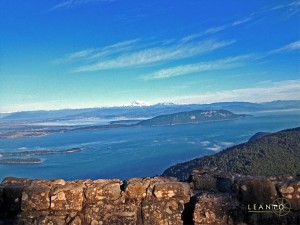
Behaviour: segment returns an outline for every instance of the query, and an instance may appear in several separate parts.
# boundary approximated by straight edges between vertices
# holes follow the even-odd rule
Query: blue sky
[[[226,1],[174,0],[43,0],[0,0],[0,112],[47,109],[77,108],[120,105],[127,105],[136,100],[140,100],[150,104],[161,102],[188,103],[205,103],[225,101],[241,101],[262,102],[276,100],[300,99],[300,14],[300,1],[291,0],[271,1],[252,0],[248,1],[232,0]]]

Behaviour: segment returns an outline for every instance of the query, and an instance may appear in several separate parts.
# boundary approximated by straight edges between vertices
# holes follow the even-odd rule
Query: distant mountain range
[[[264,103],[236,102],[221,102],[209,104],[189,104],[181,105],[170,103],[161,103],[153,105],[146,105],[145,103],[138,101],[133,102],[130,106],[111,107],[101,108],[71,109],[56,110],[46,111],[47,110],[18,112],[12,113],[0,114],[0,121],[15,120],[54,120],[94,118],[108,118],[108,119],[121,117],[132,118],[137,117],[150,118],[165,114],[169,114],[187,111],[200,110],[227,110],[236,113],[248,113],[269,110],[296,109],[300,109],[300,100],[292,100],[290,101],[276,101]]]
[[[138,100],[134,101],[128,106],[131,107],[141,107],[148,106],[150,105],[142,101]]]
[[[195,111],[191,111],[175,113],[166,115],[162,115],[155,117],[151,119],[141,121],[141,122],[137,123],[137,125],[146,126],[153,126],[172,125],[181,124],[194,123],[198,123],[212,121],[228,120],[237,119],[248,117],[248,115],[242,114],[235,114],[226,110],[193,110]]]
[[[171,176],[176,177],[181,180],[187,180],[193,169],[207,167],[212,167],[232,172],[248,175],[278,175],[283,174],[296,175],[300,175],[300,127],[296,128],[290,129],[270,134],[264,133],[260,133],[256,134],[246,143],[231,147],[216,154],[199,158],[173,166],[164,171],[163,176]]]

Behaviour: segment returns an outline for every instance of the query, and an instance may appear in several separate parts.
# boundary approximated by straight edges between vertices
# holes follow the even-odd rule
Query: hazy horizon
[[[300,100],[296,99],[288,100],[283,100],[277,99],[279,100],[276,100],[268,102],[256,102],[236,101],[229,101],[219,102],[199,103],[184,103],[164,102],[159,102],[151,104],[147,104],[146,102],[136,101],[131,102],[131,104],[120,105],[102,106],[89,107],[75,108],[64,108],[46,109],[26,110],[14,111],[0,112],[0,114],[8,114],[21,112],[25,112],[44,111],[51,111],[68,110],[72,110],[91,109],[99,109],[125,107],[138,107],[136,108],[143,107],[149,107],[162,104],[163,105],[183,105],[181,106],[188,105],[205,105],[227,103],[248,103],[259,104],[275,102],[290,101],[300,101]],[[146,105],[136,105],[133,103],[138,102],[145,104]],[[292,109],[287,109],[290,110]]]
[[[21,1],[13,0],[0,2],[0,46],[1,50],[0,61],[0,112],[92,108],[129,105],[133,101],[139,100],[151,105],[163,102],[171,102],[177,104],[204,104],[216,102],[268,102],[276,100],[300,100],[300,69],[299,61],[300,39],[299,35],[300,17],[300,2],[292,0],[267,2],[256,0],[242,3],[236,0],[228,2],[219,2],[215,4],[193,0],[186,2],[176,1],[90,0]]]

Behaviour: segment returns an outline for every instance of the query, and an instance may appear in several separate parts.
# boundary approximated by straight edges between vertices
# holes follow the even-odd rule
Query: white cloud
[[[212,142],[208,141],[202,141],[199,143],[203,146],[206,146],[210,144]]]
[[[286,4],[281,4],[273,7],[269,10],[280,10],[284,12],[287,17],[288,18],[294,15],[299,13],[300,11],[300,1],[298,0],[290,2],[286,2]]]
[[[115,44],[107,46],[103,48],[98,51],[94,52],[94,54],[90,56],[90,59],[95,59],[101,57],[111,56],[117,53],[121,52],[125,52],[131,50],[133,50],[137,48],[138,47],[132,44],[134,44],[139,41],[137,40],[139,39],[133,39],[135,40],[131,40],[119,42]]]
[[[79,51],[67,54],[61,58],[54,60],[53,59],[53,63],[58,64],[67,63],[75,61],[81,60],[98,59],[96,58],[111,56],[119,52],[125,52],[131,50],[135,48],[134,43],[138,42],[138,39],[133,39],[135,40],[131,40],[119,42],[111,45],[106,46],[102,48],[94,49],[86,49]]]
[[[225,147],[229,147],[234,145],[234,142],[223,141],[219,143],[221,144],[220,145],[224,146]]]
[[[292,51],[293,50],[299,50],[300,48],[300,40],[295,42],[294,42],[287,45],[288,46],[283,47],[284,50]]]
[[[299,9],[300,5],[300,1],[298,0],[294,1],[293,1],[289,3],[285,4],[278,5],[271,8],[271,10],[276,10],[284,8],[287,8],[288,10]]]
[[[206,35],[217,33],[224,30],[228,27],[228,25],[224,25],[222,26],[212,27],[202,32],[194,34],[192,34],[182,38],[181,40],[183,43],[186,42],[193,40]]]
[[[75,52],[68,54],[63,57],[59,59],[53,60],[52,62],[56,64],[60,64],[69,62],[76,61],[89,56],[90,55],[97,50],[93,49],[86,49],[84,50],[83,50]]]
[[[160,62],[181,59],[186,58],[205,53],[230,45],[235,42],[234,40],[224,41],[218,41],[212,39],[206,40],[195,43],[186,43],[184,44],[179,42],[168,46],[160,47],[155,47],[123,54],[113,59],[106,59],[96,63],[81,66],[74,69],[74,72],[78,72],[97,71],[118,68],[132,67],[137,66]]]
[[[300,40],[293,42],[286,45],[280,48],[276,49],[273,50],[268,53],[272,53],[287,52],[291,51],[300,50]]]
[[[211,147],[206,148],[207,150],[211,150],[212,151],[217,152],[223,149],[222,148],[220,145],[215,144]]]
[[[197,33],[193,34],[190,35],[182,38],[181,41],[184,42],[190,41],[206,35],[209,35],[217,33],[227,29],[231,27],[237,26],[248,22],[253,19],[251,17],[247,17],[247,18],[242,19],[232,22],[232,23],[219,26],[211,27],[207,29],[202,32]]]
[[[115,68],[120,68],[131,67],[166,61],[186,58],[205,53],[230,45],[235,42],[234,40],[218,41],[213,39],[205,40],[194,40],[203,36],[218,33],[228,28],[248,22],[251,18],[247,18],[241,19],[234,22],[219,26],[211,27],[202,32],[193,34],[182,38],[178,40],[175,39],[157,42],[139,43],[141,40],[137,39],[121,42],[101,48],[90,48],[71,53],[51,62],[57,64],[74,62],[75,61],[80,63],[78,67],[72,70],[75,72],[84,72],[105,70]],[[57,5],[56,8],[65,7],[72,7],[77,4],[81,4],[100,1],[106,1],[104,0],[67,0]]]
[[[236,89],[224,91],[214,92],[210,92],[198,95],[178,97],[173,99],[168,99],[171,101],[177,103],[185,104],[192,103],[209,103],[216,102],[237,101],[260,102],[265,102],[279,100],[300,100],[300,95],[299,97],[300,89],[300,80],[286,80],[288,81],[275,82],[265,85],[255,87]]]
[[[242,65],[244,60],[248,59],[253,58],[254,55],[248,54],[250,55],[242,55],[233,57],[229,57],[222,59],[211,61],[198,63],[194,64],[190,64],[179,66],[169,68],[160,70],[151,74],[149,74],[143,77],[145,80],[156,79],[161,79],[168,78],[176,76],[180,76],[192,73],[198,72],[209,71],[214,70],[227,69],[235,67],[240,66]]]
[[[240,25],[244,23],[248,22],[253,19],[250,17],[245,18],[240,20],[238,20],[232,23],[232,26],[235,26]]]

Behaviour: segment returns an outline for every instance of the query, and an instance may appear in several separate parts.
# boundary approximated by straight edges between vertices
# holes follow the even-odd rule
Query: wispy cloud
[[[177,42],[167,46],[159,47],[154,47],[122,54],[112,59],[101,60],[100,62],[85,65],[75,68],[72,72],[84,72],[105,70],[109,69],[118,68],[122,68],[138,66],[150,64],[159,62],[163,62],[191,57],[197,55],[210,52],[215,50],[232,44],[236,41],[232,40],[226,41],[219,41],[212,39],[208,39],[210,40],[206,40],[194,43],[185,43]]]
[[[300,50],[300,40],[293,42],[286,45],[280,48],[276,49],[275,49],[269,52],[270,54],[284,52],[288,52],[293,51]]]
[[[58,4],[57,4],[50,9],[48,10],[50,11],[63,8],[72,8],[77,6],[80,5],[92,3],[101,2],[108,3],[116,1],[114,0],[66,0],[62,2]]]
[[[230,27],[237,26],[241,24],[246,23],[252,19],[250,16],[224,25],[211,27],[199,33],[192,34],[179,39],[165,40],[159,41],[159,43],[151,41],[149,42],[138,39],[121,42],[101,48],[90,48],[67,54],[62,57],[52,61],[53,63],[57,64],[77,62],[78,66],[71,71],[74,72],[85,72],[106,70],[116,68],[134,67],[149,64],[174,60],[182,59],[210,52],[220,48],[233,44],[236,40],[227,40],[219,41],[215,39],[209,39],[203,40],[202,36],[218,33]],[[105,1],[103,0],[68,0],[56,6],[59,7],[72,7],[72,5],[88,3],[94,1]]]
[[[265,85],[259,85],[259,84],[255,87],[236,89],[225,91],[205,93],[197,95],[189,96],[178,97],[173,99],[168,100],[178,103],[182,103],[186,104],[191,103],[207,103],[229,101],[239,101],[260,102],[264,102],[278,100],[300,100],[299,94],[300,92],[300,80],[285,80],[287,81],[276,82],[272,82]]]
[[[125,52],[133,49],[137,47],[132,44],[139,42],[138,41],[138,39],[133,39],[135,40],[131,40],[119,42],[111,45],[106,46],[102,48],[86,49],[79,51],[67,54],[61,58],[54,60],[53,59],[53,63],[58,64],[67,63],[76,61],[80,60],[97,59],[97,58],[111,56],[117,53],[121,52]]]
[[[300,2],[299,0],[295,0],[297,1],[288,2],[284,4],[277,5],[272,7],[271,10],[283,10],[286,14],[287,18],[289,18],[289,17],[294,15],[300,12]]]
[[[182,42],[182,37],[181,39],[168,42],[165,41],[144,43],[142,45],[140,39],[129,40],[120,42],[100,48],[94,49],[87,49],[67,54],[61,58],[51,61],[56,64],[69,63],[75,62],[80,65],[73,69],[72,72],[86,72],[99,71],[120,68],[125,68],[142,66],[146,66],[151,64],[161,62],[159,63],[187,58],[202,54],[208,53],[217,49],[232,45],[236,40],[227,40],[219,41],[215,39],[209,39],[197,42],[193,41]],[[141,77],[146,80],[157,79],[161,79],[184,75],[197,72],[234,68],[246,64],[245,59],[259,59],[267,57],[272,54],[293,51],[300,49],[300,41],[295,41],[284,46],[264,53],[247,54],[233,57],[228,57],[217,60],[177,66],[159,70],[153,73]],[[158,45],[161,47],[152,47]]]
[[[206,35],[210,35],[213,34],[218,33],[227,29],[231,27],[237,26],[248,22],[252,20],[252,18],[251,17],[247,17],[239,20],[234,21],[234,22],[218,26],[211,27],[201,32],[189,35],[190,36],[183,37],[181,41],[184,42],[190,41],[197,38],[202,37]]]
[[[90,55],[97,50],[93,49],[86,49],[84,50],[83,50],[75,52],[68,54],[63,57],[52,61],[55,64],[60,64],[69,62],[74,61],[76,61],[89,56]]]
[[[208,29],[198,33],[189,35],[185,37],[184,37],[180,40],[183,42],[187,42],[203,36],[211,34],[217,33],[224,30],[229,26],[227,25],[222,25],[224,26],[220,26],[212,27]]]
[[[299,0],[295,0],[297,1],[294,1],[284,4],[277,5],[271,8],[271,10],[276,10],[284,8],[287,8],[291,10],[294,9],[298,9],[296,8],[300,7],[300,2]]]
[[[145,80],[158,79],[163,79],[172,77],[176,76],[180,76],[197,72],[211,71],[214,70],[227,69],[240,66],[243,65],[243,61],[247,59],[252,58],[255,56],[250,54],[248,55],[242,55],[233,57],[229,57],[222,59],[211,61],[192,64],[183,65],[169,68],[160,70],[151,74],[149,74],[143,77]]]
[[[231,25],[234,26],[240,25],[248,22],[252,20],[252,18],[250,17],[246,17],[248,18],[241,19],[233,22]]]

